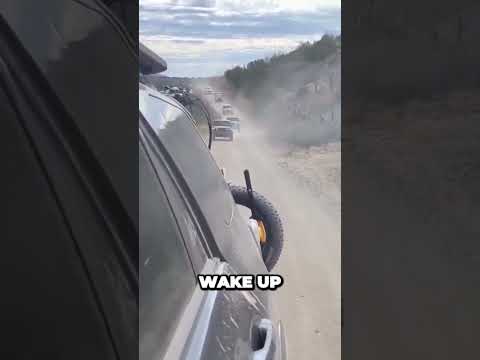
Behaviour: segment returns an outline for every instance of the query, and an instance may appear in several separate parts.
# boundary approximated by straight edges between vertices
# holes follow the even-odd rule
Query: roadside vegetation
[[[241,106],[243,111],[249,112],[249,116],[257,122],[259,126],[266,127],[272,141],[303,147],[316,146],[339,141],[340,137],[340,84],[341,36],[325,35],[320,40],[313,42],[305,42],[289,53],[275,55],[270,58],[252,61],[245,66],[238,66],[225,72],[224,77],[224,88],[235,100],[235,104]]]
[[[309,65],[321,63],[325,61],[340,50],[341,40],[341,36],[324,35],[321,40],[312,43],[308,42],[302,43],[294,51],[284,54],[277,54],[267,59],[261,59],[253,61],[244,66],[238,66],[232,69],[226,71],[224,75],[228,85],[232,87],[234,91],[241,92],[248,98],[252,98],[258,95],[259,92],[264,89],[267,82],[271,87],[287,88],[295,86],[297,82],[292,83],[289,74],[283,71],[285,67],[292,68],[296,72],[309,67]]]

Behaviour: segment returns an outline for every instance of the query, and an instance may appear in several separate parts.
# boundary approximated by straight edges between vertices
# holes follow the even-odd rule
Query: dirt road
[[[268,197],[277,208],[283,220],[286,240],[284,251],[273,273],[279,273],[284,277],[285,283],[277,292],[274,301],[274,310],[277,317],[284,323],[287,334],[288,358],[296,360],[313,360],[320,359],[339,360],[341,356],[340,345],[340,326],[341,270],[340,217],[336,207],[331,204],[331,194],[321,194],[301,185],[292,173],[281,167],[277,151],[267,144],[263,133],[253,127],[253,123],[241,118],[241,133],[237,134],[233,142],[213,142],[212,152],[220,167],[226,168],[226,180],[244,185],[243,170],[248,168],[251,174],[253,188]]]

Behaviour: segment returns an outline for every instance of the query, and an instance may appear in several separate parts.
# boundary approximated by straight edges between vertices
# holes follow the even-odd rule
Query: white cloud
[[[309,10],[315,10],[321,8],[333,8],[331,7],[339,8],[342,3],[338,0],[217,0],[217,8],[232,8],[241,11],[247,9],[252,9],[258,11],[267,11],[289,10],[293,11],[302,10],[302,11]]]
[[[294,49],[301,41],[319,40],[324,33],[338,33],[340,29],[340,0],[140,0],[140,40],[153,50],[166,59],[170,66],[169,75],[218,75],[235,65],[243,65],[255,59]]]
[[[201,40],[192,38],[161,36],[154,36],[147,39],[140,37],[141,41],[167,61],[168,69],[165,74],[171,76],[183,76],[200,77],[221,75],[226,70],[238,66],[242,66],[253,60],[272,56],[277,53],[285,53],[297,47],[301,41],[305,41],[305,38],[283,38],[205,39]],[[321,38],[321,34],[312,36],[308,40],[317,40]]]
[[[160,5],[165,6],[188,7],[206,7],[213,8],[219,11],[226,11],[245,12],[253,10],[258,11],[299,10],[312,10],[324,8],[341,8],[341,0],[140,0],[140,5],[147,6],[153,6]]]
[[[233,39],[205,39],[199,40],[194,38],[176,37],[158,35],[153,36],[140,36],[140,41],[156,52],[161,56],[175,58],[198,58],[215,54],[223,54],[234,51],[238,53],[266,49],[273,53],[289,51],[296,47],[301,41],[305,41],[305,37],[299,38],[247,38],[241,39],[237,38]],[[319,39],[321,34],[316,35],[312,35],[310,39]]]

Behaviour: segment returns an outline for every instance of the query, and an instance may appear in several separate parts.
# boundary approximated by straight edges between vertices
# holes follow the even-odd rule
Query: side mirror
[[[204,141],[207,145],[210,150],[212,146],[213,136],[213,130],[211,116],[208,110],[202,101],[202,100],[192,95],[186,94],[188,95],[183,96],[180,102],[190,111],[196,127]]]

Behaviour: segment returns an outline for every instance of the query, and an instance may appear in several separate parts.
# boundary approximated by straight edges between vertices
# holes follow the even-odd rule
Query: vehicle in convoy
[[[227,120],[217,120],[213,121],[213,140],[215,141],[219,140],[233,141],[234,137],[234,133],[233,128],[234,124]]]
[[[240,132],[240,118],[237,116],[230,116],[226,117],[226,120],[232,123],[232,128]]]
[[[228,104],[224,104],[222,107],[222,114],[225,116],[232,115],[234,114],[232,105]]]
[[[163,359],[237,360],[253,359],[286,360],[284,327],[272,315],[271,301],[276,292],[258,290],[232,291],[223,290],[213,291],[201,290],[196,278],[197,274],[265,274],[271,270],[279,258],[283,241],[283,231],[278,213],[266,198],[247,187],[229,184],[210,153],[211,136],[215,136],[216,123],[209,123],[210,132],[201,131],[199,123],[185,107],[169,95],[161,94],[141,82],[139,88],[139,155],[140,287],[139,351],[140,360]],[[252,215],[248,220],[241,216],[239,206],[250,208]]]
[[[216,103],[220,103],[223,102],[223,94],[221,93],[216,93],[215,96],[215,101]]]
[[[138,280],[138,167],[137,90],[139,53],[138,48],[138,2],[85,0],[79,1],[68,0],[16,1],[0,1],[0,114],[2,129],[0,136],[4,149],[1,153],[2,173],[7,179],[1,190],[1,196],[8,209],[4,214],[4,226],[0,270],[3,275],[0,314],[2,326],[9,331],[3,331],[0,354],[2,359],[82,359],[127,360],[138,358],[139,285]]]

